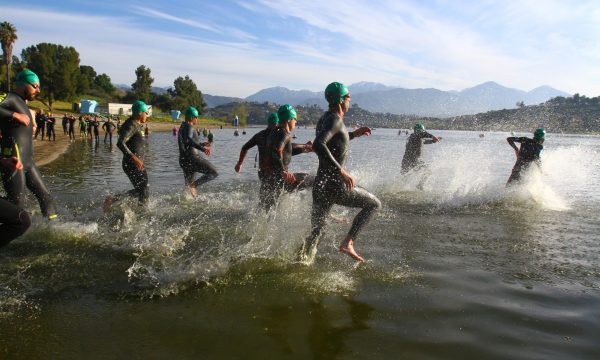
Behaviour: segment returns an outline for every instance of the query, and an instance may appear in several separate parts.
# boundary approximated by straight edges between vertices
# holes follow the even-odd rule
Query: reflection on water
[[[263,358],[267,356],[302,358],[430,357],[435,358],[598,358],[600,255],[598,245],[600,198],[599,140],[595,137],[547,136],[543,175],[535,174],[522,186],[506,190],[504,186],[515,158],[502,133],[491,133],[482,138],[468,132],[439,132],[445,140],[424,149],[430,175],[419,191],[420,174],[400,175],[399,167],[406,138],[395,131],[378,129],[372,136],[352,140],[349,166],[360,184],[378,195],[385,207],[358,238],[356,248],[370,261],[357,267],[336,250],[350,224],[328,223],[314,267],[295,263],[293,256],[310,229],[311,192],[284,195],[276,212],[268,216],[257,210],[257,179],[251,150],[241,174],[233,171],[240,147],[257,129],[244,136],[234,137],[231,130],[217,130],[212,160],[221,176],[201,188],[198,200],[191,199],[183,189],[183,174],[177,163],[177,145],[170,133],[151,134],[146,164],[150,176],[151,200],[146,210],[125,202],[121,213],[102,215],[101,204],[105,195],[126,191],[131,186],[121,169],[121,154],[108,144],[77,140],[69,152],[42,170],[61,211],[61,223],[48,225],[37,214],[32,230],[0,251],[0,354],[26,358],[53,357],[79,358],[93,353],[102,358],[144,357],[177,358]],[[293,157],[292,170],[315,173],[317,163],[314,153]],[[315,134],[312,130],[298,130],[298,142],[307,142]],[[339,215],[353,217],[357,210],[333,208]],[[34,199],[27,203],[34,210]]]

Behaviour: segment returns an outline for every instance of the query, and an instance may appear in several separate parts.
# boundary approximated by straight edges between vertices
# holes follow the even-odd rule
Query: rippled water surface
[[[183,189],[183,174],[178,164],[176,142],[170,133],[151,133],[146,164],[150,176],[151,200],[146,211],[126,202],[108,217],[100,211],[104,196],[131,188],[121,169],[118,149],[78,140],[62,158],[41,169],[62,213],[59,223],[45,224],[33,199],[27,202],[36,215],[31,231],[0,251],[0,358],[341,358],[600,359],[600,154],[599,137],[548,134],[545,145],[543,173],[533,173],[524,185],[507,190],[504,186],[515,159],[503,133],[435,132],[443,142],[425,146],[426,174],[399,175],[406,138],[395,130],[377,129],[372,136],[352,140],[349,166],[358,183],[378,196],[384,207],[356,241],[356,248],[369,262],[358,266],[336,251],[350,224],[329,223],[313,266],[297,264],[294,255],[310,228],[311,191],[284,195],[276,212],[267,216],[257,210],[258,183],[253,150],[249,152],[241,175],[233,171],[241,145],[260,129],[249,129],[248,134],[234,138],[232,130],[216,130],[216,141],[211,159],[221,176],[201,188],[198,200],[191,199]],[[316,173],[317,162],[314,153],[293,157],[292,170]],[[314,135],[314,129],[297,129],[297,142],[309,141]],[[333,208],[337,216],[353,217],[357,210]],[[416,187],[426,176],[422,190]]]

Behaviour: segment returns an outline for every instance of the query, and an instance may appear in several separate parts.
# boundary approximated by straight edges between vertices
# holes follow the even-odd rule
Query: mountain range
[[[526,105],[537,105],[557,96],[568,97],[572,95],[548,86],[541,86],[529,91],[520,90],[503,86],[495,82],[491,81],[460,91],[444,91],[432,88],[409,89],[389,86],[372,82],[361,82],[350,85],[349,89],[352,95],[352,103],[357,104],[362,108],[372,112],[433,117],[448,117],[473,114],[496,110],[517,108],[519,103]],[[211,108],[232,102],[266,102],[280,104],[302,105],[306,106],[315,105],[325,109],[327,105],[322,92],[315,92],[307,90],[293,90],[278,86],[261,90],[245,98],[241,98],[203,94],[207,107]],[[166,88],[153,87],[152,91],[156,93],[166,92]],[[116,85],[121,89],[125,86]]]
[[[357,104],[362,108],[373,112],[438,117],[446,117],[479,113],[494,110],[517,108],[517,103],[522,102],[526,105],[536,105],[558,96],[567,97],[571,94],[546,86],[540,86],[528,92],[503,86],[491,81],[460,91],[444,91],[432,88],[420,89],[410,89],[391,87],[382,84],[366,82],[357,83],[349,86],[352,97],[352,103]],[[274,87],[262,90],[246,98],[247,101],[265,102],[266,101],[280,104],[287,103],[294,105],[317,105],[324,109],[327,105],[322,93],[305,90],[296,91],[281,87]]]

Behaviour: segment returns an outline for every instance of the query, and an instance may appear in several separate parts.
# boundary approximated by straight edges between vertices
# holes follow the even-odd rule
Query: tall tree
[[[94,84],[96,87],[101,89],[105,92],[110,95],[112,95],[116,89],[112,83],[110,78],[107,74],[103,73],[103,74],[98,75],[95,77]]]
[[[150,76],[151,70],[144,65],[140,65],[135,71],[136,77],[136,81],[132,85],[132,91],[137,98],[145,102],[149,102],[151,98],[151,90],[154,79]]]
[[[3,61],[5,65],[6,71],[6,87],[8,93],[10,90],[10,66],[12,62],[12,52],[14,43],[17,39],[17,31],[15,27],[10,23],[5,21],[0,24],[0,42],[2,47],[3,57]]]
[[[36,73],[40,79],[41,85],[39,99],[46,104],[51,112],[53,102],[58,99],[63,100],[70,100],[75,96],[77,88],[77,82],[79,75],[79,53],[72,47],[65,47],[61,45],[46,43],[42,43],[27,48],[22,51],[22,59],[27,62],[27,67]]]
[[[77,94],[87,94],[89,90],[93,87],[94,82],[97,75],[93,67],[85,65],[81,65],[79,68],[79,74],[77,84]]]
[[[203,99],[202,93],[198,90],[196,85],[190,77],[186,74],[185,78],[179,77],[174,81],[174,87],[168,90],[169,94],[173,97],[173,106],[177,109],[184,111],[189,106],[193,106],[197,108],[200,113],[202,113],[206,105]]]

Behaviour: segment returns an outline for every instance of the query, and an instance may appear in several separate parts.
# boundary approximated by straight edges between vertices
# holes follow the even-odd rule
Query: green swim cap
[[[421,123],[417,123],[416,125],[415,123],[414,130],[416,132],[425,131],[425,126]]]
[[[333,82],[326,87],[325,92],[325,97],[329,104],[337,104],[342,103],[344,98],[349,92],[347,86],[341,83],[337,82]]]
[[[280,123],[289,121],[289,120],[297,118],[297,114],[295,109],[290,105],[286,104],[279,107],[277,114]]]
[[[29,70],[26,69],[17,74],[16,81],[17,83],[22,84],[30,84],[39,83],[40,82],[38,77],[33,71]]]
[[[132,113],[134,116],[142,112],[148,112],[148,108],[146,104],[142,101],[141,100],[137,100],[132,106]]]
[[[189,105],[185,112],[185,114],[186,120],[194,118],[198,118],[199,116],[198,110],[194,107]]]
[[[267,119],[268,125],[277,125],[279,122],[279,118],[277,112],[274,112],[270,114]]]
[[[534,135],[534,139],[537,140],[545,139],[546,132],[544,128],[539,128],[535,130]]]

